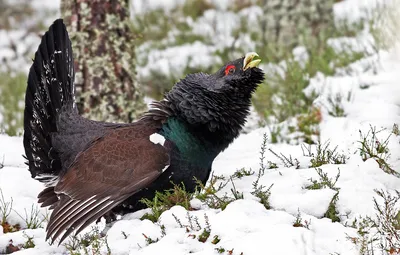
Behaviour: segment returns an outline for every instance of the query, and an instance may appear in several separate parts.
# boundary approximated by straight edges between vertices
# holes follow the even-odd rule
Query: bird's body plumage
[[[117,213],[128,213],[144,207],[138,201],[142,198],[152,198],[156,192],[171,188],[173,183],[183,183],[188,191],[195,191],[195,178],[205,183],[210,175],[213,160],[222,151],[238,136],[248,114],[252,95],[258,85],[263,79],[263,71],[254,67],[258,62],[249,62],[254,57],[237,59],[214,74],[191,74],[178,82],[163,100],[154,103],[147,113],[136,122],[127,124],[107,123],[85,119],[78,114],[74,100],[74,73],[71,43],[62,20],[56,20],[43,37],[30,70],[26,95],[24,146],[29,168],[33,177],[45,182],[47,187],[38,196],[40,203],[53,209],[47,228],[47,238],[55,239],[61,235],[61,241],[74,231],[78,233],[88,225],[109,211]]]

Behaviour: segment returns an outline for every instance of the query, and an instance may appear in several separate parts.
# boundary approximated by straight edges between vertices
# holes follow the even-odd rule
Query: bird
[[[138,119],[131,123],[110,123],[92,120],[79,115],[75,101],[74,72],[74,61],[70,38],[62,19],[56,19],[42,38],[29,71],[25,98],[23,143],[25,152],[26,163],[33,178],[44,183],[46,187],[38,194],[38,203],[52,210],[46,229],[46,238],[52,245],[57,239],[60,243],[73,233],[77,234],[107,213],[125,214],[143,208],[140,202],[140,198],[154,198],[155,192],[171,189],[173,184],[183,183],[188,192],[193,192],[196,187],[195,178],[205,184],[209,178],[213,162],[217,155],[224,150],[239,136],[250,110],[252,96],[264,79],[264,73],[258,66],[261,60],[256,52],[250,52],[238,59],[228,62],[213,74],[199,73],[189,74],[175,83],[171,90],[165,94],[163,99],[152,103],[148,110]]]

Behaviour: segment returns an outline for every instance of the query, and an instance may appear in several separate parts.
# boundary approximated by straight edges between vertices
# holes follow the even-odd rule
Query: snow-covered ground
[[[354,76],[324,77],[320,75],[312,79],[311,86],[315,88],[327,88],[319,99],[321,102],[333,91],[347,95],[348,90],[352,92],[352,99],[344,105],[347,117],[334,118],[323,112],[321,127],[321,142],[330,140],[332,148],[338,144],[340,151],[349,156],[347,163],[342,165],[323,165],[320,169],[334,179],[340,168],[340,176],[336,185],[340,190],[337,208],[341,222],[333,223],[323,216],[336,192],[331,189],[310,190],[303,188],[311,183],[310,178],[318,181],[318,176],[314,168],[309,168],[310,157],[303,156],[302,147],[284,144],[267,144],[268,148],[300,160],[300,169],[285,166],[270,152],[266,153],[266,159],[276,163],[279,168],[267,170],[259,183],[267,187],[272,184],[270,201],[272,209],[266,210],[251,193],[256,174],[235,180],[236,189],[244,194],[244,199],[233,202],[223,211],[208,208],[195,200],[193,204],[199,210],[187,212],[183,207],[176,206],[163,213],[158,223],[139,219],[143,211],[125,216],[110,227],[107,233],[108,244],[113,254],[218,254],[215,248],[222,247],[227,250],[234,249],[233,254],[334,254],[359,254],[356,247],[345,236],[356,236],[356,229],[346,226],[359,216],[375,216],[373,197],[377,197],[373,189],[381,189],[392,192],[400,187],[400,179],[381,170],[375,160],[371,159],[364,162],[359,155],[359,129],[365,134],[370,130],[370,125],[386,129],[378,134],[378,138],[386,139],[391,133],[393,123],[400,123],[400,51],[395,49],[389,52],[381,52],[376,74],[372,71],[359,72]],[[4,168],[0,169],[0,185],[5,201],[13,201],[13,209],[8,219],[11,224],[19,223],[24,227],[23,219],[26,210],[29,214],[32,205],[36,205],[36,196],[44,186],[31,179],[29,173],[24,165],[22,139],[18,137],[0,136],[0,163],[4,157]],[[255,170],[259,169],[259,151],[263,133],[269,133],[268,129],[262,128],[241,136],[224,152],[217,159],[213,166],[214,174],[229,176],[242,167]],[[33,238],[35,248],[23,250],[20,254],[66,254],[66,248],[62,246],[51,246],[44,241],[45,232],[43,228],[4,234],[0,230],[0,249],[5,248],[11,239],[14,245],[25,243],[28,236]],[[202,232],[193,230],[189,233],[176,222],[173,215],[180,219],[183,225],[187,224],[187,214],[199,217],[200,226],[205,227],[204,215],[208,216],[211,227],[211,237],[204,243],[192,238],[192,234],[198,235]],[[400,168],[400,136],[390,135],[388,146],[391,156],[388,161],[395,170]],[[310,222],[309,228],[292,227],[299,209],[303,220]],[[354,64],[354,70],[361,70],[367,59]],[[159,241],[148,245],[143,234]],[[216,246],[210,242],[216,234],[221,240]],[[166,235],[162,236],[161,225],[165,226]],[[222,192],[228,192],[231,187],[227,186]],[[364,84],[370,85],[365,89]]]
[[[299,160],[300,169],[286,166],[267,149],[265,162],[270,161],[277,164],[278,168],[266,170],[259,184],[269,187],[272,183],[270,202],[272,209],[268,210],[251,194],[252,184],[256,179],[260,161],[260,150],[263,134],[269,135],[269,128],[261,128],[240,136],[231,146],[216,159],[213,166],[214,174],[228,177],[241,168],[252,169],[255,174],[234,180],[235,188],[244,194],[244,198],[233,202],[224,210],[211,209],[196,199],[192,201],[192,206],[198,210],[188,211],[178,205],[163,213],[157,223],[139,219],[147,210],[126,215],[112,225],[107,227],[107,242],[112,254],[147,254],[151,255],[166,254],[218,254],[217,248],[225,248],[224,254],[246,255],[271,254],[289,254],[326,255],[330,254],[353,255],[359,254],[358,248],[347,237],[357,237],[357,229],[350,227],[351,223],[360,216],[368,216],[375,217],[373,198],[382,203],[373,190],[382,189],[390,193],[400,188],[400,179],[396,176],[385,173],[374,159],[363,161],[360,155],[360,130],[364,135],[373,127],[384,130],[376,134],[382,142],[388,137],[388,148],[391,155],[387,161],[395,171],[400,171],[400,137],[391,133],[393,124],[400,124],[400,48],[394,48],[361,60],[351,66],[352,72],[332,77],[325,77],[321,73],[312,79],[308,90],[315,89],[321,94],[316,103],[320,105],[322,110],[322,121],[320,125],[320,137],[322,143],[330,140],[330,148],[338,147],[338,151],[348,156],[347,163],[339,165],[322,165],[320,169],[331,178],[335,178],[340,168],[340,176],[335,186],[340,190],[336,208],[341,221],[334,223],[323,216],[337,191],[329,188],[314,190],[304,189],[311,184],[310,179],[319,180],[318,174],[310,165],[311,157],[304,156],[300,145],[276,144],[267,144],[267,148]],[[7,219],[10,224],[20,224],[22,229],[26,228],[25,214],[30,215],[32,208],[36,208],[36,196],[43,189],[43,185],[31,179],[30,174],[24,164],[22,138],[0,135],[0,164],[5,166],[0,169],[0,214],[4,202],[12,202],[12,209]],[[27,229],[4,235],[0,225],[0,255],[11,241],[16,246],[26,243],[31,236],[36,247],[22,250],[16,254],[69,254],[65,245],[50,245],[44,240],[46,220],[39,229]],[[338,93],[346,97],[351,92],[349,100],[344,99],[343,106],[347,117],[331,117],[327,111],[327,99]],[[335,5],[335,15],[352,15],[348,10],[355,1],[345,1]],[[188,229],[182,228],[175,218],[179,219],[182,225],[189,225],[188,216],[197,217],[201,228]],[[197,238],[206,226],[207,217],[211,236],[206,242],[199,242]],[[308,228],[293,226],[299,211],[303,220],[309,223]],[[219,194],[230,193],[232,185],[228,184]],[[137,1],[137,11],[141,11],[146,1]],[[39,218],[43,218],[48,212],[40,208]],[[211,243],[216,235],[221,241],[217,244]],[[149,244],[145,237],[160,241]],[[104,244],[101,249],[103,253],[108,254]],[[171,7],[177,1],[166,1]],[[99,222],[99,228],[103,230],[104,224]],[[165,226],[165,234],[162,233],[161,225]],[[355,15],[361,15],[359,11]]]

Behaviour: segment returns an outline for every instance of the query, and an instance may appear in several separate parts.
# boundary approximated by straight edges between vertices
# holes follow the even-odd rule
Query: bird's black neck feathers
[[[258,69],[252,75],[252,79],[246,80],[240,84],[230,84],[229,87],[220,85],[220,81],[211,75],[201,73],[188,75],[183,79],[179,81],[165,97],[165,99],[154,103],[144,118],[149,118],[166,120],[170,117],[175,117],[185,123],[191,130],[194,134],[198,134],[199,137],[214,143],[220,143],[222,151],[238,136],[246,121],[246,116],[249,114],[252,94],[263,79],[263,75],[262,71]]]

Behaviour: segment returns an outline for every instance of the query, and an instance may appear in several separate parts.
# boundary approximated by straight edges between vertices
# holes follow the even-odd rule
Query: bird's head
[[[205,84],[207,89],[216,92],[225,92],[225,93],[230,91],[243,94],[250,93],[254,92],[257,87],[264,79],[264,75],[261,69],[257,68],[258,65],[261,61],[258,54],[254,52],[250,52],[243,57],[230,62],[221,67],[217,72],[209,76],[209,81]]]
[[[260,83],[264,80],[264,72],[256,66],[262,61],[258,57],[257,53],[251,52],[240,58],[226,64],[213,74],[206,74],[202,73],[190,74],[176,84],[169,93],[166,94],[164,102],[168,103],[170,109],[176,117],[185,121],[192,127],[201,130],[208,130],[217,136],[224,134],[230,135],[228,140],[233,140],[239,133],[244,124],[250,108],[252,94]]]

